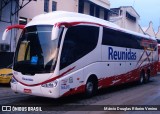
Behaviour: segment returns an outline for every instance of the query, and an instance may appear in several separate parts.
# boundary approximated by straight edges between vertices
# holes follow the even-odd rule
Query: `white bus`
[[[20,27],[23,31],[19,39],[15,53],[13,65],[13,76],[11,82],[11,87],[13,91],[28,94],[39,96],[49,97],[53,98],[57,98],[77,93],[85,92],[86,96],[91,96],[95,94],[98,89],[115,85],[137,81],[141,83],[145,83],[149,81],[150,76],[155,76],[157,73],[157,66],[158,58],[157,43],[156,39],[151,37],[120,28],[120,27],[104,20],[93,17],[88,15],[68,12],[57,11],[50,13],[44,14],[37,16],[30,22],[24,27]],[[18,28],[19,25],[7,27],[10,28]],[[9,31],[6,29],[3,39],[5,39],[6,33]]]

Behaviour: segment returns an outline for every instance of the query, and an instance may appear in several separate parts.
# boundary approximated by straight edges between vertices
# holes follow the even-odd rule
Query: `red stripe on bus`
[[[62,77],[66,74],[71,71],[76,67],[74,65],[74,67],[69,69],[63,73],[58,76],[55,77],[40,83],[35,84],[31,84],[31,85],[30,84],[26,84],[16,79],[14,75],[13,78],[18,82],[25,86],[34,86],[42,85],[50,82]]]

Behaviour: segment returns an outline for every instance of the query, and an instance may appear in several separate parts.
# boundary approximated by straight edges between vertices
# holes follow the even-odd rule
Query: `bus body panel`
[[[65,96],[72,95],[72,94],[84,92],[84,91],[83,87],[82,89],[78,88],[79,87],[83,85],[84,85],[84,79],[83,75],[84,77],[83,69],[78,69],[80,70],[73,71],[72,73],[68,73],[70,74],[63,76],[65,77],[60,78],[60,89],[59,87],[60,91],[60,96]]]

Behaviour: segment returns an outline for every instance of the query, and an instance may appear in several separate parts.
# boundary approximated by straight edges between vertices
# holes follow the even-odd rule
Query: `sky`
[[[158,31],[158,27],[160,26],[160,0],[109,0],[111,5],[111,6],[109,7],[114,8],[121,6],[133,6],[134,8],[140,16],[139,25],[140,23],[141,27],[147,27],[149,26],[149,22],[151,21],[153,22],[154,30],[157,31]]]

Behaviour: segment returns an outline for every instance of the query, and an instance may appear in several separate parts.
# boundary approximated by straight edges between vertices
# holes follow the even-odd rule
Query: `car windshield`
[[[29,74],[33,75],[36,73],[49,73],[53,71],[55,67],[58,53],[58,51],[60,40],[59,40],[61,36],[62,32],[62,27],[60,30],[59,34],[55,40],[51,40],[51,35],[53,26],[49,25],[36,25],[25,28],[19,40],[15,54],[14,63],[13,69],[22,73],[23,74]]]

